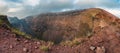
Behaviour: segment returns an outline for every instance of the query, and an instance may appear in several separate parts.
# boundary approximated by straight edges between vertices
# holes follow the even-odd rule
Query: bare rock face
[[[109,20],[114,20],[114,17],[116,17],[111,14],[101,9],[95,8],[90,8],[92,9],[79,10],[67,12],[58,13],[54,13],[42,14],[37,16],[33,16],[33,17],[30,22],[27,19],[28,23],[30,23],[32,29],[38,38],[48,41],[53,41],[57,43],[58,43],[65,40],[71,40],[75,38],[75,37],[79,37],[90,36],[93,34],[95,28],[99,26],[100,27],[102,28],[108,26],[112,21]]]
[[[105,49],[102,45],[102,47],[97,47],[96,52],[97,53],[105,53]]]
[[[96,47],[92,46],[90,48],[92,51],[96,49]]]
[[[27,48],[23,48],[24,53],[25,52],[28,52],[28,49]]]

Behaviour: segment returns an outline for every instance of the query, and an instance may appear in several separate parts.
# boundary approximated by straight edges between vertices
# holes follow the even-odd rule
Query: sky
[[[52,12],[60,12],[72,10],[79,9],[94,8],[99,8],[104,9],[109,12],[117,16],[118,17],[120,17],[120,0],[0,0],[0,14],[4,14],[9,16],[13,16],[11,17],[15,16],[21,19],[22,18],[33,15],[36,15],[41,13]]]

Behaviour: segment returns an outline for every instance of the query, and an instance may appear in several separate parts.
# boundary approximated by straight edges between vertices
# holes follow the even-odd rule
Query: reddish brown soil
[[[40,45],[45,44],[43,45],[47,44],[41,41],[37,41],[36,39],[36,41],[23,38],[24,37],[20,37],[15,34],[11,32],[9,31],[11,30],[7,30],[3,28],[0,28],[0,53],[44,53],[44,51],[42,51],[39,49]],[[24,49],[26,50],[28,51],[24,51]]]
[[[100,53],[96,51],[100,50],[97,48],[100,47],[104,47],[105,53],[119,53],[120,51],[120,29],[119,32],[116,32],[116,29],[112,26],[108,26],[110,27],[106,27],[99,30],[101,31],[98,32],[93,36],[89,39],[88,39],[83,43],[77,46],[69,47],[61,47],[59,46],[55,47],[55,48],[60,47],[57,51],[57,48],[56,51],[53,47],[53,49],[52,53]],[[96,48],[94,50],[90,50],[91,45],[92,46]],[[98,30],[97,28],[96,30]],[[103,51],[102,53],[104,53]]]
[[[45,51],[40,49],[43,45],[47,46],[49,43],[50,42],[46,42],[41,40],[37,40],[27,39],[23,37],[19,36],[12,32],[11,31],[10,29],[5,29],[7,28],[0,27],[0,53],[120,53],[120,19],[117,18],[112,17],[112,16],[111,14],[112,19],[111,17],[111,19],[107,18],[105,18],[110,16],[106,16],[103,14],[101,15],[96,15],[96,19],[99,19],[96,21],[95,19],[94,23],[95,21],[94,25],[95,25],[93,28],[93,33],[91,37],[88,37],[81,39],[84,40],[83,42],[77,45],[70,46],[57,44],[51,45],[48,51]]]
[[[47,45],[49,43],[42,41],[32,40],[26,39],[22,37],[20,37],[13,33],[9,30],[3,29],[5,28],[0,28],[0,53],[95,53],[100,50],[100,49],[97,48],[104,47],[105,53],[119,53],[120,51],[120,29],[119,29],[115,26],[109,25],[111,26],[107,26],[102,28],[99,28],[101,27],[95,28],[96,32],[91,38],[87,38],[87,40],[86,40],[82,43],[76,46],[71,46],[73,47],[67,46],[55,45],[51,46],[50,50],[48,51],[44,51],[39,48],[40,47],[43,45]],[[93,50],[90,49],[90,47],[95,47],[95,49]],[[102,53],[104,53],[103,51]]]

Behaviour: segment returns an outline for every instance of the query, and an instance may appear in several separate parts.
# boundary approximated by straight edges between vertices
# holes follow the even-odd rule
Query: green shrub
[[[53,47],[54,43],[55,42],[48,41],[47,43],[49,44],[40,46],[40,49],[43,51],[49,51],[52,45]]]
[[[0,18],[0,24],[3,22]]]
[[[39,47],[41,48],[40,49],[43,51],[48,51],[49,50],[49,46],[43,45]]]

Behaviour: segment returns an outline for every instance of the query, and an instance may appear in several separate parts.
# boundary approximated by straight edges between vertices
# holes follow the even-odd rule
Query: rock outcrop
[[[71,11],[68,13],[57,13],[57,16],[55,13],[51,14],[46,14],[34,17],[27,20],[27,24],[28,23],[33,25],[30,26],[34,32],[38,34],[38,38],[39,37],[45,40],[48,40],[48,42],[42,41],[44,40],[29,39],[24,37],[26,34],[20,32],[20,31],[13,29],[7,29],[9,25],[9,23],[7,19],[7,16],[0,16],[0,53],[120,53],[120,19],[109,13],[101,9],[91,8],[92,9],[88,9],[81,11]],[[52,44],[54,43],[50,41],[58,42],[62,42],[59,44]],[[71,39],[73,39],[72,41],[68,41]],[[71,14],[73,13],[74,15]],[[81,34],[83,35],[78,35]],[[28,37],[27,35],[26,37]],[[59,39],[60,37],[60,41]],[[41,16],[43,17],[40,17]],[[32,22],[29,22],[30,21]],[[68,44],[65,44],[66,43]]]
[[[30,27],[31,27],[35,34],[37,34],[36,36],[40,38],[41,39],[48,41],[53,41],[58,43],[59,42],[66,40],[71,40],[77,37],[77,38],[82,37],[86,37],[91,36],[94,32],[95,34],[94,30],[95,31],[94,29],[99,26],[100,27],[102,28],[108,26],[113,23],[113,25],[115,21],[116,22],[118,18],[117,18],[113,15],[109,13],[104,10],[96,8],[90,8],[92,9],[79,10],[66,12],[56,13],[41,14],[37,16],[33,16],[33,18],[29,19],[32,21],[29,21],[27,20],[28,23],[30,23]],[[114,24],[118,24],[120,23],[116,23]]]

